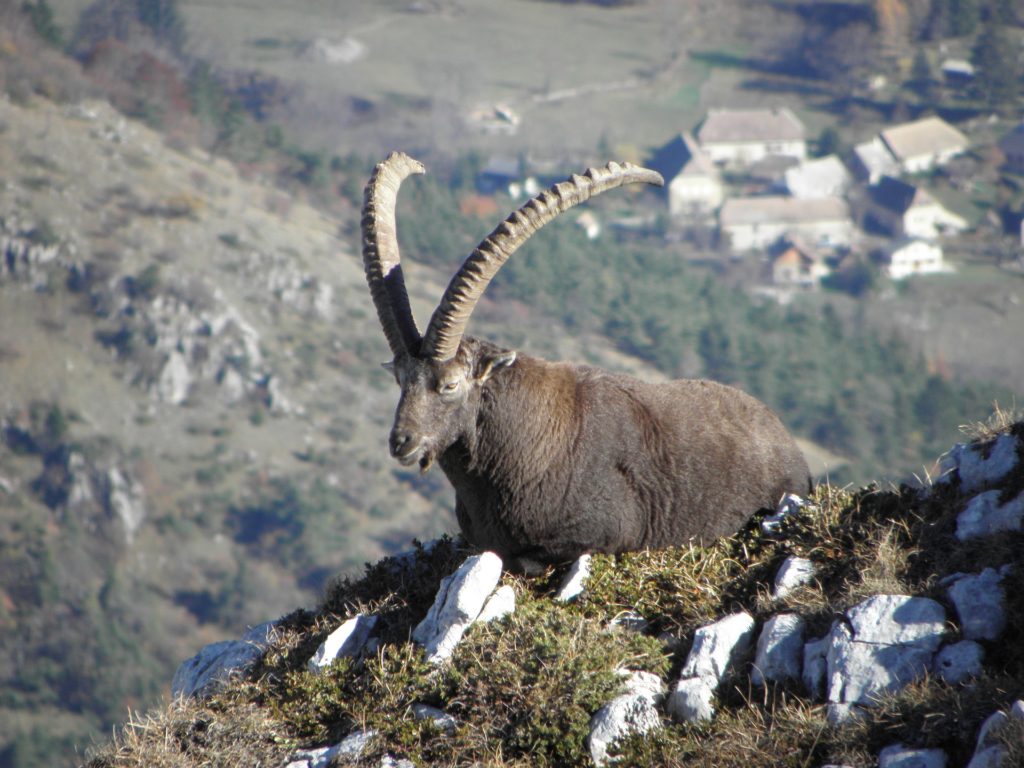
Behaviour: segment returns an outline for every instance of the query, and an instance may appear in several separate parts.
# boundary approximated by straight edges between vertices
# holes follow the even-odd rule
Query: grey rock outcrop
[[[210,644],[201,649],[198,654],[180,664],[172,680],[171,691],[173,698],[204,698],[214,693],[234,677],[246,674],[262,656],[271,643],[275,622],[268,622],[252,628],[244,634],[240,640],[224,641]]]
[[[555,599],[559,601],[566,602],[574,600],[582,594],[591,569],[591,554],[583,554],[573,564],[563,580],[557,593]]]
[[[779,534],[786,520],[798,514],[804,507],[808,506],[808,502],[798,495],[790,493],[783,497],[774,514],[766,515],[761,524],[762,531],[765,535],[772,536]]]
[[[956,574],[948,579],[952,583],[947,589],[947,594],[955,609],[959,619],[963,637],[969,640],[994,640],[1000,636],[1006,624],[1006,617],[1004,608],[1005,594],[1001,584],[1004,575],[992,568],[987,568],[978,574]]]
[[[763,686],[767,681],[778,682],[800,678],[802,669],[803,644],[805,620],[797,614],[787,613],[773,616],[765,622],[758,640],[751,679],[755,686]]]
[[[812,561],[806,558],[791,556],[786,559],[779,568],[774,579],[773,598],[777,600],[783,599],[796,589],[812,582],[816,573],[816,567]]]
[[[350,734],[337,744],[328,746],[298,751],[291,756],[284,768],[327,768],[338,761],[347,760],[355,760],[359,758],[369,742],[377,733],[372,730],[357,730]]]
[[[356,656],[360,654],[366,645],[377,619],[376,615],[365,615],[361,614],[347,620],[331,633],[320,645],[314,655],[307,663],[307,668],[313,673],[322,673],[338,658],[346,656]]]
[[[755,627],[754,619],[744,611],[726,617],[696,631],[692,647],[681,671],[679,680],[670,695],[667,707],[670,714],[679,719],[691,722],[708,719],[713,715],[712,698],[714,692],[727,674],[735,671],[738,666],[749,654]]]
[[[937,653],[933,662],[933,672],[943,680],[951,685],[955,685],[980,675],[983,669],[984,650],[981,645],[972,640],[965,640],[957,643],[945,646]]]
[[[986,443],[974,444],[957,444],[941,459],[939,483],[950,482],[955,477],[959,479],[961,493],[971,493],[1001,480],[1018,464],[1018,440],[1013,434],[1005,433]]]
[[[645,734],[662,726],[656,705],[664,698],[664,684],[656,675],[642,672],[631,672],[626,682],[626,691],[602,707],[591,719],[588,746],[595,765],[602,766],[609,762],[608,751],[615,742],[630,734]]]
[[[468,558],[456,572],[442,580],[436,598],[427,615],[413,631],[413,640],[425,648],[428,661],[436,664],[447,660],[452,654],[466,629],[477,619],[500,579],[502,567],[502,560],[492,552],[486,552],[479,555]]]
[[[998,739],[998,732],[1012,719],[1024,722],[1024,700],[1018,700],[1011,707],[1008,713],[1000,711],[995,712],[984,721],[980,727],[973,756],[966,768],[1009,768],[1005,765],[1007,754],[1006,746]]]
[[[412,713],[415,720],[420,721],[428,720],[440,731],[447,734],[453,733],[458,728],[458,719],[440,709],[421,703],[414,703],[411,708]]]
[[[922,749],[908,748],[900,743],[884,748],[878,756],[878,768],[945,768],[947,763],[947,755],[940,749]]]
[[[836,719],[842,719],[852,706],[872,706],[878,696],[898,690],[930,670],[933,657],[941,642],[945,627],[945,612],[941,605],[931,599],[898,595],[876,595],[846,611],[847,622],[837,622],[829,636],[830,642],[827,654],[827,697]]]
[[[679,679],[676,683],[669,696],[666,706],[667,713],[678,721],[694,723],[711,720],[715,714],[714,699],[715,691],[717,686],[713,682],[703,678],[695,677]]]
[[[825,686],[828,670],[827,656],[831,643],[831,633],[836,631],[839,622],[835,622],[830,630],[830,634],[809,642],[805,644],[803,654],[802,680],[807,691],[812,700],[819,701],[825,698]]]
[[[1019,494],[1013,499],[1003,504],[999,503],[1003,492],[997,490],[989,490],[974,496],[957,518],[956,538],[963,541],[1010,531],[1021,531],[1024,519],[1024,493]]]

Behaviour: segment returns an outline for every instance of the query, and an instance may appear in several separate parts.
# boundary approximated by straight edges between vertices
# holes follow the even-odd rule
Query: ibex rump
[[[495,551],[513,565],[566,561],[586,552],[619,552],[709,541],[737,530],[756,510],[774,506],[785,492],[806,493],[810,484],[808,466],[792,437],[766,405],[736,389],[706,380],[679,380],[657,385],[592,367],[549,362],[463,335],[473,308],[496,271],[531,234],[566,209],[608,189],[632,182],[662,183],[658,173],[627,164],[589,170],[531,199],[481,242],[456,273],[421,337],[413,318],[401,271],[394,208],[400,183],[409,175],[423,172],[423,166],[402,153],[394,153],[376,167],[366,189],[362,221],[364,265],[371,293],[394,359],[390,366],[402,391],[389,440],[391,454],[403,465],[418,464],[424,473],[436,459],[456,490],[456,513],[462,532],[472,545]]]

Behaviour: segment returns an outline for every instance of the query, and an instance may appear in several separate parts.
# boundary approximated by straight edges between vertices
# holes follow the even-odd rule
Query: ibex
[[[452,278],[422,337],[413,318],[400,264],[395,215],[398,188],[409,175],[423,173],[424,166],[403,153],[393,153],[376,167],[366,187],[362,221],[364,267],[373,301],[394,359],[388,366],[402,390],[389,439],[390,454],[403,465],[428,470],[436,459],[456,491],[456,516],[462,532],[470,544],[499,553],[510,567],[531,570],[540,564],[567,561],[587,552],[613,553],[709,541],[734,532],[757,510],[775,505],[786,492],[807,493],[810,482],[808,465],[794,440],[770,408],[737,389],[707,380],[680,380],[656,384],[592,367],[541,360],[463,334],[475,305],[499,268],[533,233],[567,209],[605,191],[629,183],[664,184],[659,173],[626,163],[589,170],[539,194],[512,214],[475,248]]]

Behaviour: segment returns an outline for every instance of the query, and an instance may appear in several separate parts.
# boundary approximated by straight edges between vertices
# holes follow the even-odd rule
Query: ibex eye
[[[458,381],[451,381],[445,382],[440,385],[440,392],[445,393],[451,393],[456,391],[458,387]]]

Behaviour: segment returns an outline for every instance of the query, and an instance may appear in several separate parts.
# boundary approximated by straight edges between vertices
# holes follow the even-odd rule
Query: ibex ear
[[[395,366],[394,361],[389,361],[381,363],[382,368],[388,372],[394,375]]]
[[[515,361],[517,354],[515,350],[497,350],[483,353],[479,359],[475,379],[481,384],[488,380],[493,373],[498,370],[509,366]]]

